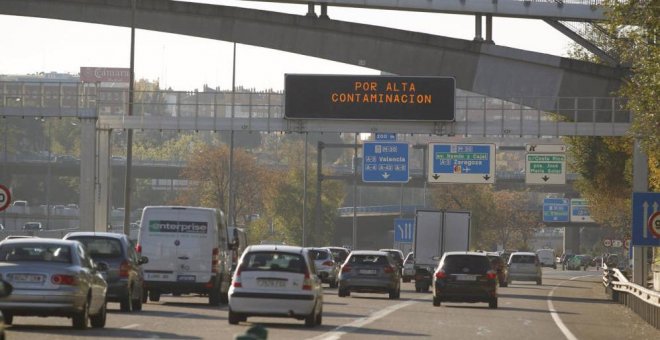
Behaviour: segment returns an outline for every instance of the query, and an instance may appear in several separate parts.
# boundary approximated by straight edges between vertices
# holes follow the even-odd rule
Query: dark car
[[[346,259],[350,253],[350,252],[347,248],[341,247],[335,247],[329,246],[331,247],[326,247],[324,248],[329,249],[332,254],[335,261],[341,265]]]
[[[442,302],[487,302],[490,308],[497,308],[498,304],[497,285],[497,273],[492,269],[491,264],[486,254],[478,252],[445,252],[433,276],[433,306],[440,306]]]
[[[147,258],[137,254],[134,247],[125,234],[102,232],[73,232],[67,234],[64,239],[79,241],[83,244],[94,261],[100,263],[106,263],[108,267],[104,277],[108,285],[107,300],[113,302],[119,302],[121,311],[126,312],[142,310],[142,304],[146,297],[144,293],[144,279],[141,264],[148,262]]]
[[[339,278],[338,297],[350,296],[350,292],[371,293],[388,293],[390,299],[398,299],[400,295],[401,270],[397,270],[397,266],[394,260],[388,253],[379,251],[353,251],[349,256],[342,266]]]
[[[400,271],[403,269],[404,261],[404,255],[402,251],[398,249],[382,249],[378,250],[381,251],[389,253],[395,261]]]
[[[506,271],[507,265],[504,261],[501,256],[496,253],[487,253],[487,256],[491,264],[491,268],[496,271],[498,282],[501,287],[507,287],[508,285],[506,279]]]

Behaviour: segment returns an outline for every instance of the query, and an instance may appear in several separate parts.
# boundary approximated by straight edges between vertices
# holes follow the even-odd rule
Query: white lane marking
[[[129,329],[136,328],[140,326],[140,324],[130,324],[125,326],[119,327],[122,329]]]
[[[492,331],[486,327],[482,326],[480,326],[479,328],[478,326],[477,335],[480,336],[488,336]]]
[[[548,293],[548,297],[547,302],[548,308],[554,321],[562,333],[563,333],[567,340],[577,340],[577,338],[566,326],[562,321],[553,305],[552,300],[552,296],[554,295],[554,291],[558,288],[564,284],[562,283],[567,282],[566,280],[561,282],[557,285]],[[593,276],[594,275],[586,275],[584,276],[573,277],[567,281],[570,281],[581,278]]]
[[[338,340],[344,335],[351,332],[356,328],[360,328],[368,324],[384,317],[397,310],[411,305],[418,302],[410,300],[394,305],[393,305],[374,313],[367,317],[360,318],[350,323],[339,326],[329,332],[320,335],[310,339],[313,340]]]

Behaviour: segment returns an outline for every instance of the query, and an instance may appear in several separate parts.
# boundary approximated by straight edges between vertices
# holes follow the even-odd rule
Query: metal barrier
[[[613,300],[625,305],[637,314],[656,329],[660,329],[660,292],[656,291],[631,283],[623,273],[618,268],[609,268],[604,264],[603,279],[603,285],[605,286],[606,292]]]

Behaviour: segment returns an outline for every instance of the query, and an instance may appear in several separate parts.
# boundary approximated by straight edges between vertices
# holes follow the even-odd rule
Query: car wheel
[[[143,304],[148,302],[148,292],[146,288],[143,288],[141,298]]]
[[[132,307],[133,311],[141,311],[144,298],[141,295],[140,298],[132,300]]]
[[[321,309],[316,317],[315,321],[315,325],[320,326],[322,323],[322,307]]]
[[[7,325],[11,325],[13,322],[13,314],[9,313],[11,312],[2,311],[2,313],[4,320],[4,324]]]
[[[437,307],[441,305],[441,301],[439,297],[433,296],[433,306]]]
[[[396,290],[394,289],[390,289],[389,292],[389,299],[396,299]]]
[[[92,328],[101,328],[105,327],[107,315],[107,308],[106,303],[104,303],[97,314],[95,315],[90,316],[90,320]]]
[[[133,288],[132,287],[128,287],[127,293],[124,297],[120,302],[120,308],[121,312],[131,312],[132,310],[132,302],[133,296],[132,292]]]
[[[489,302],[489,308],[494,309],[498,308],[498,300],[499,299],[495,298],[490,301]]]
[[[83,306],[82,311],[78,312],[75,312],[72,317],[72,325],[75,329],[79,329],[82,330],[86,329],[88,325],[89,313],[89,302],[87,301],[86,300]]]
[[[234,325],[238,324],[241,320],[242,322],[242,317],[236,313],[235,313],[230,309],[229,308],[228,315],[228,320],[229,324]]]
[[[305,326],[308,327],[314,327],[316,324],[317,313],[316,312],[316,304],[310,314],[305,317]]]
[[[153,290],[149,290],[149,300],[153,302],[158,302],[160,299],[160,292]]]

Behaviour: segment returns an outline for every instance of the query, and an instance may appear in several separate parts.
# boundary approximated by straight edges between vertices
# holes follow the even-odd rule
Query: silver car
[[[88,255],[83,245],[77,241],[40,238],[27,238],[7,240],[0,242],[0,276],[13,287],[12,295],[0,300],[0,309],[4,317],[5,324],[12,324],[14,316],[61,316],[71,318],[73,327],[79,329],[87,328],[89,319],[93,328],[103,328],[106,322],[106,297],[107,285],[102,275],[102,271],[108,268],[103,264],[96,265]]]
[[[512,281],[535,281],[537,285],[542,285],[542,271],[540,262],[536,253],[530,252],[513,252],[509,257],[507,273],[507,284],[511,284]]]
[[[317,274],[321,280],[321,282],[329,284],[330,288],[336,288],[340,264],[334,258],[330,250],[326,248],[308,248],[309,255],[314,260],[314,264]]]
[[[390,299],[398,299],[400,296],[400,291],[401,273],[394,259],[387,252],[377,251],[366,251],[353,251],[349,256],[342,266],[339,278],[338,296],[343,297],[350,296],[351,292],[370,293],[388,293]]]
[[[410,252],[406,257],[403,264],[402,274],[402,278],[403,282],[410,282],[414,276],[415,272],[414,265],[414,253]]]

